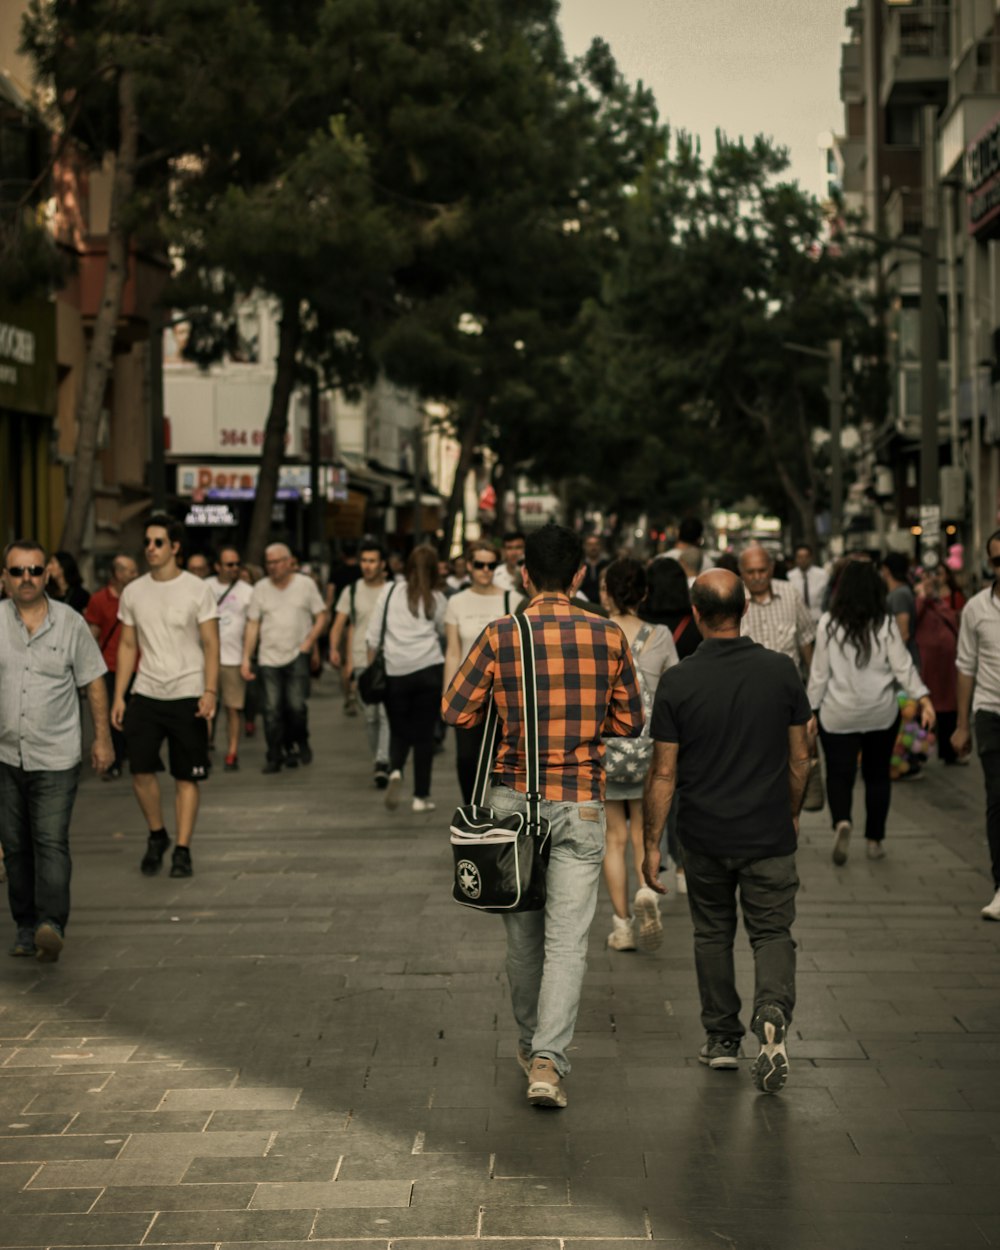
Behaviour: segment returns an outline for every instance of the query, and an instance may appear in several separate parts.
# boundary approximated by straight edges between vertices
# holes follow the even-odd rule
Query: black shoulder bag
[[[363,702],[368,705],[376,705],[385,702],[387,678],[384,650],[389,607],[392,595],[398,583],[393,583],[387,595],[381,628],[379,644],[374,659],[359,675],[357,681],[358,694]]]
[[[531,624],[523,614],[513,618],[519,632],[522,668],[527,786],[526,812],[496,814],[484,801],[492,769],[499,719],[491,694],[471,804],[456,809],[451,826],[451,842],[454,858],[453,898],[459,903],[484,912],[497,913],[538,910],[544,908],[546,899],[546,870],[550,847],[550,822],[540,816],[540,769],[537,698]]]

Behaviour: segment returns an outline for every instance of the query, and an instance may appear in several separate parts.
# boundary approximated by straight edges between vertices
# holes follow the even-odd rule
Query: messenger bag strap
[[[483,735],[477,765],[476,776],[472,794],[472,805],[477,806],[485,806],[487,789],[490,783],[499,724],[499,716],[491,690],[488,703]]]
[[[530,621],[523,613],[514,616],[520,636],[522,676],[522,697],[524,728],[526,771],[527,820],[530,827],[537,828],[540,824],[540,754],[535,659]]]
[[[384,645],[386,634],[389,605],[391,600],[392,595],[398,584],[399,583],[393,582],[389,590],[386,600],[381,627],[378,651],[384,651]]]

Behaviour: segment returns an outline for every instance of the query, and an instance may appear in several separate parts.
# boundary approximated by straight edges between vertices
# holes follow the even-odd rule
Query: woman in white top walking
[[[834,826],[833,863],[840,865],[846,862],[851,829],[852,792],[860,753],[866,800],[865,848],[870,859],[883,859],[886,822],[891,798],[890,762],[899,720],[898,690],[919,701],[921,724],[930,730],[937,719],[927,688],[919,676],[886,602],[886,589],[874,566],[867,562],[851,561],[846,565],[837,584],[829,611],[820,617],[808,689],[809,704],[817,712],[827,769],[827,794]]]
[[[606,788],[606,847],[603,867],[605,880],[614,910],[613,927],[606,944],[615,950],[655,949],[663,939],[657,894],[642,883],[642,865],[644,857],[642,812],[644,779],[652,758],[652,742],[648,731],[653,699],[662,673],[679,661],[671,632],[663,625],[644,623],[636,613],[648,593],[646,571],[638,560],[619,557],[603,571],[601,579],[601,600],[611,619],[622,630],[632,650],[642,694],[646,721],[641,738],[605,740]],[[629,907],[627,852],[630,844],[638,887],[631,912]]]
[[[444,685],[446,689],[484,627],[499,617],[517,609],[524,597],[511,590],[504,590],[494,584],[494,574],[499,562],[499,556],[495,548],[486,541],[470,546],[465,566],[472,583],[467,589],[460,590],[449,598],[445,617],[446,643]],[[471,801],[486,719],[479,725],[468,729],[456,728],[456,761],[459,782],[464,803]]]
[[[442,687],[444,657],[441,644],[447,599],[436,587],[438,558],[435,549],[427,545],[415,547],[406,561],[404,581],[386,584],[369,620],[367,639],[370,660],[374,657],[386,619],[384,651],[387,678],[386,707],[390,728],[390,775],[385,800],[387,808],[394,809],[400,801],[403,771],[411,748],[413,752],[413,812],[433,811],[430,795],[435,726],[438,719]]]

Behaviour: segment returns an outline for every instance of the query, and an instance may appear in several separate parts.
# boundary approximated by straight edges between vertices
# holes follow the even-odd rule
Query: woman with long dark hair
[[[49,577],[47,592],[50,597],[66,604],[78,612],[82,614],[89,603],[90,593],[84,588],[80,571],[75,557],[67,551],[57,551],[50,557],[47,567]]]
[[[403,582],[388,582],[372,610],[366,638],[371,660],[379,644],[385,619],[384,653],[387,677],[386,707],[390,728],[390,776],[384,798],[389,810],[398,807],[402,788],[402,775],[409,753],[413,751],[413,812],[433,811],[430,795],[435,729],[438,720],[443,683],[444,659],[442,647],[446,599],[438,588],[438,557],[434,547],[423,545],[414,548],[406,561]]]
[[[647,570],[647,596],[639,611],[640,620],[664,626],[671,632],[679,659],[684,659],[695,651],[702,640],[693,618],[687,575],[682,565],[671,557],[659,557],[652,562]]]
[[[937,719],[927,686],[922,682],[887,603],[886,587],[872,563],[849,561],[841,571],[829,610],[820,618],[808,689],[810,705],[818,715],[819,730],[827,765],[827,794],[834,828],[833,863],[845,864],[852,830],[851,816],[852,794],[860,752],[866,802],[865,848],[869,859],[883,859],[886,821],[891,799],[890,763],[899,719],[898,689],[919,702],[921,724],[929,730]]]

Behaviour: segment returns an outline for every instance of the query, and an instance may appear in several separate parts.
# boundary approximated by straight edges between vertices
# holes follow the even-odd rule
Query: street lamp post
[[[924,170],[920,251],[920,383],[921,406],[920,491],[921,563],[933,569],[940,561],[941,510],[940,503],[940,462],[938,438],[938,363],[939,351],[937,274],[938,260],[937,187],[935,165],[935,137],[937,110],[933,105],[923,109],[924,143]]]

